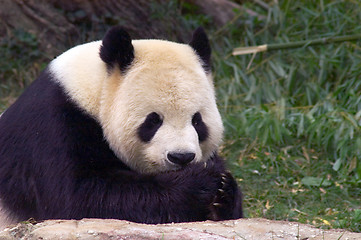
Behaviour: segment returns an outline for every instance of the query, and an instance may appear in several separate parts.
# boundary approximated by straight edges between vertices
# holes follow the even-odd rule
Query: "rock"
[[[35,224],[27,223],[21,223],[13,227],[7,228],[0,233],[0,240],[21,239],[31,240],[40,239],[44,240],[69,239],[88,240],[93,239],[97,240],[118,239],[130,239],[134,240],[149,239],[163,239],[167,240],[184,239],[221,239],[256,239],[260,240],[265,239],[297,239],[320,240],[325,239],[330,240],[335,239],[361,239],[361,233],[353,233],[343,230],[323,230],[307,225],[294,222],[279,221],[275,221],[253,218],[255,219],[244,219],[216,222],[211,221],[171,224],[165,224],[151,225],[134,223],[120,220],[104,219],[62,220],[50,220]]]

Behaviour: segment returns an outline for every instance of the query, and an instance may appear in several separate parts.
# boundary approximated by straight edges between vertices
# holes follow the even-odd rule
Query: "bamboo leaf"
[[[330,184],[332,183],[328,180],[323,178],[307,176],[303,178],[302,177],[301,183],[307,186],[312,186],[319,187],[323,186],[324,187],[332,185]]]
[[[338,171],[340,169],[342,162],[343,161],[339,158],[340,159],[337,159],[335,163],[333,165],[333,169],[334,171]]]

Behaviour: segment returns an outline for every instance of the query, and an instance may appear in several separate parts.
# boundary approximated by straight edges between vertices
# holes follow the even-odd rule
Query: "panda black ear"
[[[205,72],[210,72],[211,68],[211,49],[207,35],[202,27],[198,27],[193,33],[193,35],[192,39],[189,44],[196,52],[199,56],[202,61],[203,65],[203,68],[207,71]]]
[[[132,44],[130,35],[121,27],[117,26],[113,27],[108,31],[103,39],[101,48],[100,49],[100,56],[103,61],[108,65],[108,69],[112,69],[117,63],[120,69],[123,73],[132,62],[134,58],[134,49]]]

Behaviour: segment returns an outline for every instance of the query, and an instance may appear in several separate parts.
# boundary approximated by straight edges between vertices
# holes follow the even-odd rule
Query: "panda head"
[[[100,58],[105,64],[106,76],[103,82],[99,106],[99,114],[98,119],[103,129],[105,137],[111,148],[120,159],[131,168],[139,172],[149,174],[180,169],[188,164],[199,162],[206,162],[217,150],[222,138],[223,126],[216,104],[213,82],[210,71],[210,58],[211,52],[207,36],[202,28],[196,29],[190,44],[182,44],[161,40],[131,40],[127,32],[119,27],[113,27],[104,37],[100,50]]]

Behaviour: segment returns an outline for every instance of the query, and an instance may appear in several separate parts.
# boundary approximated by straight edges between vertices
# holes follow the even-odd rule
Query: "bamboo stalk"
[[[232,54],[235,55],[241,55],[262,52],[276,50],[305,47],[310,46],[326,44],[341,42],[350,41],[354,41],[360,39],[361,39],[361,34],[354,34],[356,35],[351,35],[332,37],[326,37],[318,39],[310,40],[299,41],[286,43],[270,44],[258,45],[260,46],[243,47],[235,48]]]

